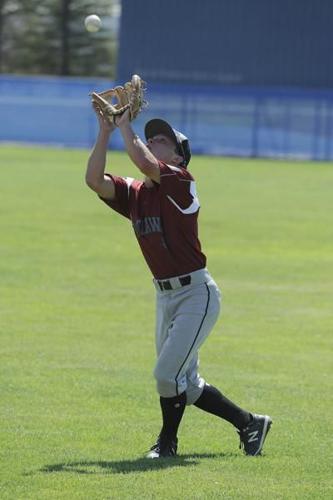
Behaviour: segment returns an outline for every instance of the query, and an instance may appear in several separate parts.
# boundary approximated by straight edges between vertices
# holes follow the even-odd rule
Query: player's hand
[[[120,115],[114,117],[116,126],[120,128],[128,126],[130,123],[130,110],[128,109]]]
[[[100,130],[103,131],[110,133],[116,128],[116,124],[110,123],[110,121],[105,118],[99,106],[95,103],[92,104],[92,105],[98,121],[99,123]]]

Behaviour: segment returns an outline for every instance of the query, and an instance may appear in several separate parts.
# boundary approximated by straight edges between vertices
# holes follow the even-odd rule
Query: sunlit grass
[[[191,170],[196,179],[201,203],[200,235],[210,271],[223,291],[223,311],[217,326],[201,352],[201,373],[206,379],[247,409],[271,414],[274,424],[266,443],[264,456],[252,459],[242,456],[235,431],[227,424],[194,408],[187,409],[180,431],[179,459],[150,463],[142,458],[159,431],[160,413],[152,373],[154,362],[154,292],[149,271],[142,257],[128,221],[113,213],[83,184],[88,151],[82,151],[2,146],[0,153],[0,222],[1,226],[0,265],[0,382],[1,398],[0,413],[1,499],[28,499],[269,498],[331,498],[331,424],[332,364],[331,360],[333,272],[333,165],[196,157],[191,163]],[[109,170],[121,175],[136,175],[125,154],[113,153],[109,157]]]

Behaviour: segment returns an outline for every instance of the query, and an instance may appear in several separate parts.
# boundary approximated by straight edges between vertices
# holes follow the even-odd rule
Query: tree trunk
[[[4,72],[3,71],[3,18],[4,14],[3,12],[4,0],[0,0],[0,73]]]
[[[70,75],[70,56],[69,52],[70,50],[69,41],[70,29],[69,31],[70,11],[70,6],[71,0],[61,0],[62,3],[61,8],[61,70],[60,68],[61,75]]]

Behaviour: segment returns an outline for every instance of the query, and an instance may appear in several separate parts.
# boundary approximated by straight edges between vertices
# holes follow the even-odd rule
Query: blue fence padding
[[[149,105],[133,124],[135,130],[142,138],[144,123],[155,116],[166,119],[190,138],[193,153],[200,154],[313,159],[318,160],[333,160],[332,138],[333,130],[333,91],[319,91],[295,89],[251,88],[214,86],[156,85],[148,86],[147,97]],[[113,86],[114,82],[102,79],[84,79],[45,77],[22,77],[1,75],[0,80],[0,141],[7,141],[89,148],[93,145],[98,129],[97,121],[90,105],[89,93],[93,90],[101,91]],[[123,149],[122,139],[118,131],[112,136],[111,145],[112,149]]]

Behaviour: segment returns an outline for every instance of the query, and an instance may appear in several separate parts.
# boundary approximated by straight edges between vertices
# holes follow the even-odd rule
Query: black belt
[[[161,291],[166,290],[170,290],[179,288],[179,286],[172,286],[172,284],[170,280],[157,280],[157,282],[161,290]],[[178,278],[175,278],[175,280],[178,280],[181,287],[191,284],[191,277],[192,276],[189,275]]]

